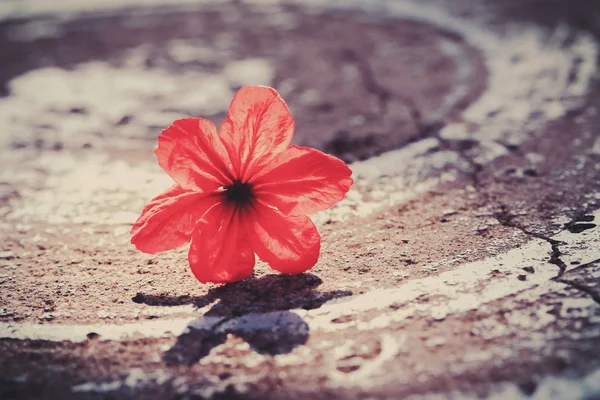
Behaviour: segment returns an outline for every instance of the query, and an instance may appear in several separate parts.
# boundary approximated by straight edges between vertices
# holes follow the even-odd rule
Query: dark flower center
[[[227,200],[233,203],[240,204],[246,204],[250,199],[254,197],[251,184],[247,183],[243,183],[239,180],[235,180],[232,184],[225,187],[225,196]]]

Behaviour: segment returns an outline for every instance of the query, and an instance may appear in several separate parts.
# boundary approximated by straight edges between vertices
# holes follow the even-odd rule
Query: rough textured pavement
[[[600,399],[600,158],[598,61],[600,45],[600,7],[592,1],[490,1],[470,0],[302,2],[281,1],[182,1],[166,6],[138,0],[91,2],[17,0],[0,4],[0,125],[0,398],[97,398],[308,399],[485,398]],[[227,286],[199,285],[187,268],[186,248],[154,256],[139,253],[129,244],[128,230],[145,202],[171,184],[155,163],[152,152],[158,132],[177,118],[202,115],[220,123],[236,88],[251,84],[273,85],[287,100],[297,123],[295,142],[333,153],[351,164],[356,184],[342,203],[313,217],[322,235],[322,256],[311,272],[296,276],[275,275],[260,261],[253,278]]]

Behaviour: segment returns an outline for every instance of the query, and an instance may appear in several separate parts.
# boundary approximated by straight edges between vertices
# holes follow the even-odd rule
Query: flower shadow
[[[315,290],[323,281],[313,274],[306,273],[297,275],[269,275],[259,278],[252,277],[242,281],[210,289],[205,296],[164,296],[139,293],[132,299],[134,302],[160,306],[170,306],[192,304],[200,308],[217,301],[205,315],[193,320],[178,338],[176,342],[163,356],[167,364],[182,365],[190,365],[205,357],[213,348],[225,342],[228,333],[241,338],[257,353],[273,355],[289,353],[296,347],[305,344],[309,336],[309,328],[306,322],[297,314],[288,310],[318,308],[327,301],[335,298],[352,295],[350,291],[319,292]]]

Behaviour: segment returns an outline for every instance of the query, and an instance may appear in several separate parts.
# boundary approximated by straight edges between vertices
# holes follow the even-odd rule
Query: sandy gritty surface
[[[600,28],[594,2],[576,1],[569,7],[553,1],[541,12],[534,1],[493,3],[470,0],[347,2],[207,2],[156,7],[130,0],[129,7],[81,5],[59,1],[43,9],[34,1],[22,0],[0,9],[0,49],[4,55],[0,72],[0,398],[344,398],[567,398],[600,397],[600,211],[600,89],[597,70]],[[274,86],[287,101],[296,120],[296,143],[317,148],[343,158],[352,167],[356,184],[342,203],[313,217],[322,236],[322,258],[308,274],[279,276],[259,261],[253,278],[226,286],[199,284],[188,269],[185,248],[153,256],[140,253],[129,243],[129,228],[146,201],[169,186],[169,179],[157,166],[152,152],[158,132],[176,118],[200,115],[220,123],[235,89],[248,83]]]

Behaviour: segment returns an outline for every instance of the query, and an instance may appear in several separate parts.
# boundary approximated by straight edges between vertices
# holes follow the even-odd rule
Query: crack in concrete
[[[568,286],[586,294],[592,298],[596,303],[600,305],[600,294],[597,293],[588,286],[584,284],[577,280],[556,279],[556,281],[564,284]],[[596,260],[592,263],[600,261],[600,260]]]
[[[534,232],[518,224],[514,220],[515,216],[509,210],[507,205],[494,201],[489,194],[482,190],[483,186],[480,177],[480,175],[483,170],[483,165],[477,162],[467,153],[470,148],[459,148],[457,151],[460,157],[468,163],[470,167],[470,178],[473,186],[483,201],[490,203],[494,203],[501,210],[490,215],[497,220],[500,225],[516,229],[520,231],[529,237],[546,241],[551,246],[550,257],[548,262],[558,267],[559,271],[555,279],[559,278],[567,271],[567,265],[561,258],[562,253],[560,247],[564,242],[553,239],[545,235]],[[442,147],[451,149],[450,141],[442,139],[438,134],[438,139]],[[564,226],[567,228],[578,220],[574,219],[573,221]]]
[[[567,270],[567,266],[561,258],[562,253],[559,246],[566,244],[564,242],[553,239],[545,235],[539,233],[533,232],[526,228],[514,222],[515,216],[510,213],[507,206],[504,204],[500,204],[500,211],[493,214],[493,217],[503,226],[514,228],[519,230],[527,236],[543,240],[550,244],[551,248],[549,263],[558,267],[559,271],[556,278],[560,278]]]
[[[514,222],[514,216],[508,210],[507,205],[501,204],[501,211],[494,214],[494,217],[501,225],[517,229],[529,236],[543,240],[550,244],[551,248],[549,263],[556,265],[559,269],[558,275],[551,280],[562,283],[591,297],[596,303],[600,305],[600,293],[595,292],[592,288],[575,279],[566,279],[562,278],[567,270],[567,265],[561,258],[562,253],[560,247],[566,243],[532,231]],[[571,271],[581,270],[594,264],[600,262],[600,258],[579,266]],[[565,230],[572,231],[568,228],[583,218],[575,218],[570,222],[565,225]]]
[[[552,279],[557,282],[562,283],[568,286],[586,294],[590,296],[596,303],[600,305],[600,293],[596,292],[591,288],[583,283],[575,279],[566,279],[558,277]],[[580,265],[576,268],[569,271],[570,272],[575,272],[580,271],[590,266],[595,264],[600,263],[600,257],[587,263]]]
[[[596,303],[600,304],[600,295],[584,284],[576,280],[569,280],[561,278],[567,270],[567,264],[560,258],[563,254],[560,247],[567,244],[566,243],[532,231],[517,223],[514,220],[516,216],[512,214],[506,204],[495,202],[500,209],[501,210],[491,215],[503,226],[517,229],[529,237],[543,240],[549,244],[551,248],[548,262],[558,267],[559,270],[556,277],[551,280],[565,284],[590,296]],[[479,175],[483,170],[483,166],[475,161],[467,153],[467,149],[458,149],[459,155],[470,165],[471,169],[470,177],[473,186],[482,199],[487,202],[494,202],[490,197],[488,193],[482,191],[482,185]],[[579,233],[584,230],[595,228],[597,225],[589,223],[594,219],[586,215],[580,215],[564,225],[564,229],[574,233]],[[580,266],[576,269],[582,269],[595,263],[600,262],[600,258]],[[438,137],[442,146],[449,147],[449,142]],[[587,222],[584,224],[576,225],[582,222]]]

